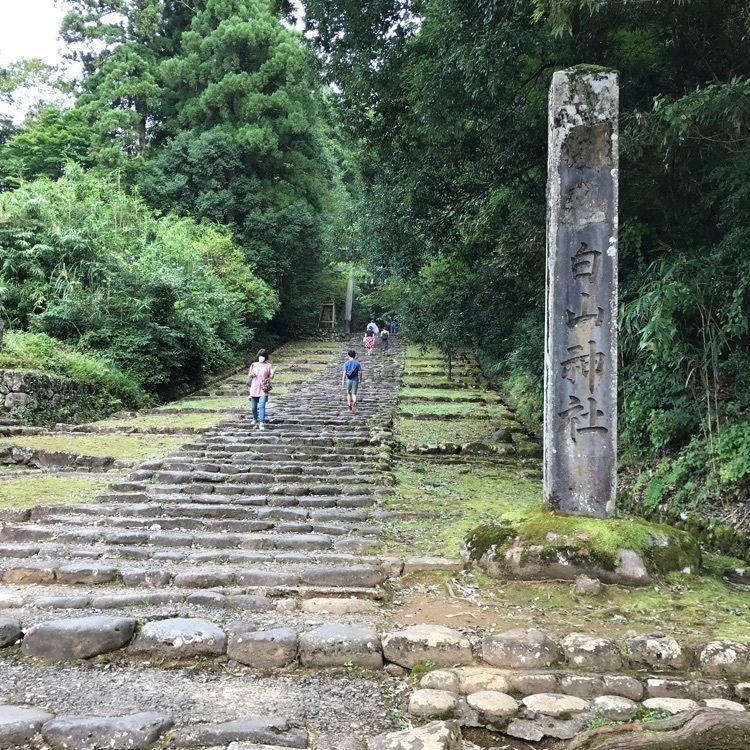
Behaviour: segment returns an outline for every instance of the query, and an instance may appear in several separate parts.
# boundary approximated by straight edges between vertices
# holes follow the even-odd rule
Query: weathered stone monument
[[[345,301],[344,324],[344,334],[351,334],[352,330],[352,315],[353,301],[354,279],[354,270],[351,269],[348,277]]]
[[[544,497],[549,509],[574,514],[601,517],[612,516],[615,507],[617,436],[617,330],[618,122],[618,75],[613,71],[583,65],[554,73],[549,100],[548,208],[547,230],[544,443]]]

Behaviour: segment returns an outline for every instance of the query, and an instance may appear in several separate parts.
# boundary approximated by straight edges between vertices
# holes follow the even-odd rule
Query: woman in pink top
[[[257,355],[257,361],[251,364],[248,374],[248,384],[250,388],[250,398],[252,409],[251,425],[258,424],[260,430],[265,430],[265,416],[266,404],[271,387],[271,382],[276,371],[270,364],[267,350],[261,349]]]

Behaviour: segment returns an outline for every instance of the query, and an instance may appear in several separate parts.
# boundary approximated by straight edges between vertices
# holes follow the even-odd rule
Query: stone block
[[[466,700],[469,706],[477,712],[490,725],[499,726],[504,724],[518,712],[519,704],[515,699],[505,693],[496,691],[479,691],[469,695]]]
[[[114,717],[60,717],[47,722],[42,728],[43,737],[49,745],[67,750],[99,750],[105,748],[109,750],[144,750],[149,747],[168,729],[172,726],[172,719],[164,714],[146,712],[126,716]]]
[[[614,670],[622,667],[622,658],[616,644],[612,640],[595,635],[582,633],[574,633],[567,636],[562,640],[561,645],[566,661],[575,667],[602,670]]]
[[[485,667],[459,667],[453,670],[459,681],[458,692],[465,696],[480,691],[493,691],[503,693],[511,692],[511,682],[509,672]]]
[[[374,613],[378,611],[378,607],[376,603],[369,599],[349,598],[314,597],[314,598],[301,600],[300,609],[304,612],[320,614],[332,614],[336,615],[369,613]]]
[[[354,625],[331,624],[321,626],[301,636],[299,643],[300,660],[303,666],[316,667],[340,667],[350,663],[355,666],[378,669],[383,667],[383,658],[380,641],[374,626],[368,625]]]
[[[698,708],[698,704],[694,701],[690,699],[670,698],[650,698],[642,702],[643,707],[649,710],[656,711],[665,711],[671,714],[674,714]]]
[[[274,607],[272,600],[265,596],[238,594],[231,596],[230,601],[231,606],[247,611],[263,612],[272,610]]]
[[[421,662],[431,661],[438,666],[451,666],[472,663],[472,651],[470,642],[459,631],[439,625],[420,624],[387,634],[383,638],[383,649],[386,660],[410,669]]]
[[[602,678],[597,676],[569,675],[565,675],[560,678],[560,691],[565,694],[588,699],[604,694],[604,683]]]
[[[35,565],[34,564],[15,566],[8,569],[3,573],[2,578],[3,583],[8,585],[13,584],[19,585],[32,584],[50,584],[55,582],[55,570],[53,566],[41,564]]]
[[[369,740],[367,744],[367,750],[462,750],[463,744],[458,722],[452,721],[435,721],[424,726],[381,735]]]
[[[57,571],[57,579],[59,583],[68,584],[101,584],[114,581],[118,575],[118,571],[115,567],[93,563],[71,563],[60,566]]]
[[[360,565],[356,566],[316,566],[302,569],[301,580],[305,585],[340,587],[373,587],[382,583],[385,579],[384,574],[375,567]]]
[[[593,700],[592,705],[596,712],[609,721],[629,721],[634,717],[638,710],[638,704],[629,699],[619,696],[604,695],[597,697]]]
[[[706,643],[698,652],[697,657],[698,666],[705,674],[738,678],[750,677],[750,645],[738,643],[733,641],[723,640]]]
[[[27,748],[35,746],[34,739],[40,731],[43,724],[54,718],[52,714],[37,708],[11,705],[0,705],[0,748]]]
[[[410,715],[423,719],[445,719],[454,718],[458,702],[458,695],[448,691],[431,689],[418,689],[412,693],[409,702],[408,711]]]
[[[688,669],[692,660],[692,653],[670,636],[658,634],[653,634],[631,637],[627,642],[627,655],[631,663],[635,666],[644,667],[662,671],[674,670],[678,671]]]
[[[20,621],[12,617],[4,616],[0,616],[0,649],[14,644],[22,637],[22,630]]]
[[[103,616],[91,616],[87,617],[48,621],[32,627],[27,633],[22,642],[23,655],[54,660],[70,660],[85,659],[122,648],[132,639],[136,621],[131,618]]]
[[[420,688],[445,691],[455,693],[459,693],[459,678],[453,671],[438,669],[425,673],[420,681]]]
[[[610,695],[614,695],[628,698],[634,701],[640,701],[644,693],[644,687],[640,680],[626,675],[603,675],[603,688],[606,693]]]
[[[510,679],[513,691],[525,696],[541,693],[555,693],[559,688],[559,680],[555,674],[532,673],[528,674],[519,673],[511,675]]]
[[[540,714],[551,717],[566,717],[572,714],[579,713],[585,711],[589,708],[589,702],[578,697],[559,694],[545,693],[525,697],[522,701],[523,706],[533,714]]]
[[[234,742],[245,742],[269,745],[274,747],[307,748],[308,738],[307,731],[301,728],[293,727],[287,719],[279,716],[250,716],[238,720],[222,723],[197,725],[179,729],[170,739],[170,747],[190,749],[208,747],[224,746]]]
[[[489,664],[496,667],[508,668],[537,669],[552,666],[559,658],[559,650],[556,644],[544,633],[536,629],[523,629],[519,628],[486,637],[482,644],[482,658]]]
[[[723,710],[745,712],[746,710],[745,706],[738,702],[719,698],[709,698],[704,701],[706,707]]]
[[[223,630],[211,622],[198,619],[182,618],[173,618],[149,622],[144,625],[131,647],[134,652],[154,656],[162,656],[170,658],[190,658],[198,656],[210,656],[223,655],[226,651],[227,637]]]
[[[297,634],[290,629],[282,628],[248,632],[234,628],[229,635],[227,647],[227,655],[236,661],[251,667],[264,668],[283,667],[297,660]]]

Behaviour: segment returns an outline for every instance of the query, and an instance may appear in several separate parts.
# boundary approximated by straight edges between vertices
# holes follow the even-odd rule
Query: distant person
[[[342,370],[342,385],[346,387],[346,396],[348,409],[355,414],[357,413],[357,407],[358,389],[359,385],[362,381],[362,368],[357,358],[356,350],[348,350],[347,359],[344,363]]]
[[[388,330],[384,327],[380,334],[381,346],[381,350],[384,355],[388,355],[389,341],[389,334]]]
[[[265,430],[266,412],[266,406],[269,394],[272,388],[272,381],[276,370],[270,365],[268,351],[262,348],[257,354],[257,360],[250,366],[247,383],[250,389],[249,395],[251,403],[251,426],[258,425],[260,430]]]
[[[379,329],[374,319],[374,317],[368,324],[366,330],[366,331],[370,332],[374,335],[378,335],[379,331]]]
[[[364,338],[363,339],[363,343],[368,354],[371,355],[374,347],[375,341],[374,335],[372,331],[367,330]]]
[[[395,313],[394,313],[390,321],[389,329],[391,335],[395,335],[397,331],[397,317]]]

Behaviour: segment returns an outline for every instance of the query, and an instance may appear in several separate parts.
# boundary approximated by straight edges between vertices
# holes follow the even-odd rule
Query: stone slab
[[[56,660],[69,660],[86,659],[124,647],[132,638],[136,623],[133,618],[102,616],[82,617],[48,621],[32,627],[27,633],[22,642],[23,655]]]
[[[54,747],[69,750],[143,750],[153,744],[173,723],[170,717],[160,713],[145,712],[132,715],[108,718],[104,717],[59,717],[44,724],[42,731],[45,741]]]
[[[187,618],[171,618],[163,620],[149,622],[144,625],[131,647],[134,652],[138,653],[176,658],[189,658],[199,656],[210,656],[223,655],[226,651],[227,637],[223,630],[213,623],[204,620]]]
[[[383,668],[383,658],[380,641],[374,626],[368,625],[327,624],[319,627],[301,636],[299,643],[300,660],[303,666],[314,667],[337,667],[349,665],[375,669]]]

